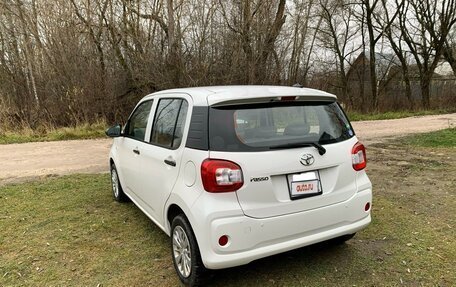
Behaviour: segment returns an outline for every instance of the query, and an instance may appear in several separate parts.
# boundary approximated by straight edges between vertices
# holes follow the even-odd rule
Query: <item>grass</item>
[[[413,286],[456,286],[456,217],[456,202],[454,192],[456,188],[456,150],[451,148],[410,147],[398,142],[378,147],[370,147],[368,153],[368,173],[374,185],[373,221],[370,226],[344,245],[318,244],[256,261],[248,265],[215,272],[209,283],[213,286]],[[131,203],[119,204],[113,201],[110,192],[109,175],[78,175],[45,179],[35,182],[0,187],[0,285],[9,286],[25,285],[32,286],[59,285],[98,286],[175,286],[179,283],[172,265],[168,237]]]
[[[435,148],[440,147],[456,147],[456,128],[451,128],[429,133],[415,135],[410,137],[405,138],[403,141],[410,145],[414,146],[423,147],[431,147]]]
[[[101,122],[102,123],[90,124],[84,124],[73,127],[53,128],[48,128],[42,127],[35,130],[28,128],[22,129],[18,131],[0,131],[0,144],[22,143],[29,142],[56,141],[64,140],[85,139],[101,138],[106,136],[105,134],[106,124]]]
[[[81,175],[52,179],[0,188],[0,220],[2,228],[0,230],[0,285],[11,286],[23,285],[32,286],[59,285],[96,286],[101,283],[105,286],[134,286],[140,279],[141,285],[158,286],[162,284],[172,285],[176,282],[172,276],[167,237],[132,204],[118,204],[113,201],[109,192],[109,177],[105,175]]]
[[[456,112],[455,110],[423,110],[419,111],[397,111],[393,112],[373,113],[369,113],[365,114],[357,112],[352,111],[347,113],[350,121],[361,121],[376,120],[397,119],[401,118],[417,116],[434,115],[450,113]]]

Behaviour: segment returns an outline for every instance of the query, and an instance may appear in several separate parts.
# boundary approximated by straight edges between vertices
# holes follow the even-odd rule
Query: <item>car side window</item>
[[[176,124],[174,135],[174,139],[172,144],[172,148],[175,149],[179,147],[181,143],[184,129],[185,125],[185,120],[187,116],[188,105],[187,101],[183,100],[181,105],[180,110]]]
[[[178,148],[181,144],[186,115],[187,115],[188,105],[187,101],[183,99],[161,99],[158,103],[153,125],[150,142],[164,147],[174,149]]]
[[[125,129],[125,136],[135,139],[139,140],[144,141],[145,137],[146,128],[153,101],[152,100],[146,101],[140,104],[135,110],[131,116],[129,120]]]

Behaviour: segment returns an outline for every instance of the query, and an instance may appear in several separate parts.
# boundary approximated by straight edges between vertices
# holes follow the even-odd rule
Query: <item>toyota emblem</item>
[[[300,160],[301,164],[303,164],[305,166],[309,166],[313,164],[315,160],[313,156],[314,155],[309,154],[305,154],[301,156]]]

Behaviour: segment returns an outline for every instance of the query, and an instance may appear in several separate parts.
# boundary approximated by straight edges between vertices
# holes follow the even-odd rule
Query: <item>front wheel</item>
[[[121,186],[118,174],[116,167],[114,163],[112,163],[110,168],[111,172],[111,179],[113,196],[116,201],[120,202],[124,202],[128,201],[128,198],[123,191],[122,186]]]
[[[193,232],[189,223],[185,216],[181,214],[175,217],[172,222],[171,235],[171,244],[173,264],[181,282],[187,286],[199,286],[202,282],[205,276],[206,270],[202,262],[198,246]]]

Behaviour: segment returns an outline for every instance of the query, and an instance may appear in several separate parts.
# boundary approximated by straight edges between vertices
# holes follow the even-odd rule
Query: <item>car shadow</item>
[[[323,285],[328,276],[336,277],[338,272],[342,276],[347,276],[342,274],[345,268],[349,267],[352,271],[358,264],[361,267],[362,263],[359,259],[360,254],[356,248],[351,243],[357,239],[353,239],[346,243],[338,244],[333,241],[328,241],[308,246],[254,261],[246,265],[226,269],[216,270],[211,270],[209,278],[207,281],[207,286],[255,286],[263,284],[285,286],[307,284],[312,281],[316,281]],[[368,274],[364,268],[358,268],[359,272]]]

